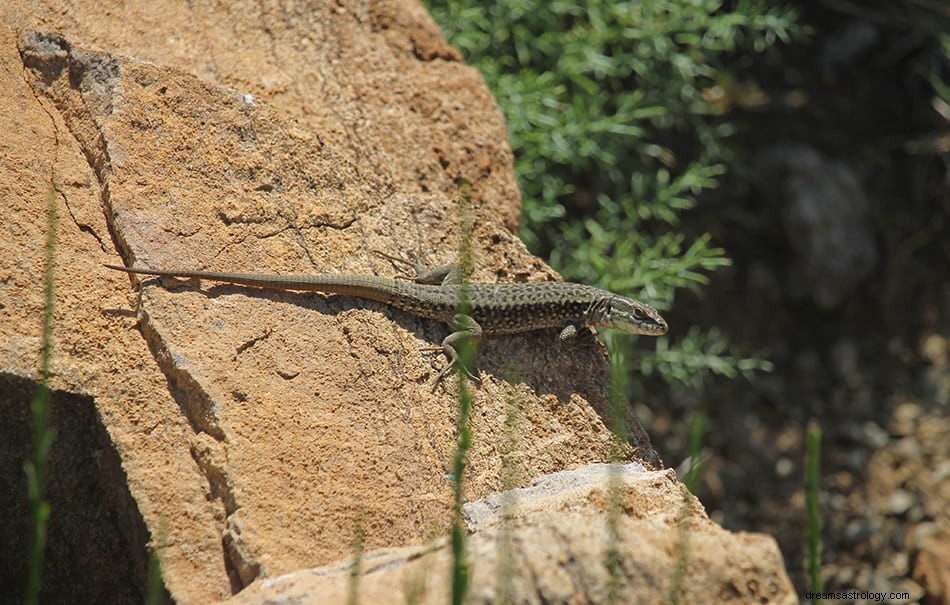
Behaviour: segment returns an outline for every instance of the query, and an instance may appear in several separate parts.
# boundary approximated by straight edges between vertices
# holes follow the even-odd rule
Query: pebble
[[[915,503],[915,499],[913,495],[904,490],[897,490],[892,492],[888,500],[888,513],[896,515],[901,515],[907,512]]]

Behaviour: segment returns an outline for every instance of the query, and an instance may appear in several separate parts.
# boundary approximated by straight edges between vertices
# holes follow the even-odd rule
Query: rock
[[[833,35],[827,36],[822,42],[818,56],[818,65],[825,74],[837,74],[848,70],[858,61],[867,56],[873,47],[879,43],[882,37],[879,27],[874,22],[856,19],[846,23],[835,31]]]
[[[950,531],[933,523],[918,525],[909,537],[909,550],[911,554],[911,578],[922,587],[925,595],[921,602],[926,605],[935,605],[950,602]]]
[[[53,422],[61,437],[54,443],[50,491],[55,521],[77,531],[51,531],[45,600],[97,601],[111,593],[117,602],[142,602],[149,555],[156,553],[170,598],[182,604],[220,601],[280,575],[331,565],[350,554],[355,536],[364,535],[366,552],[393,552],[447,533],[454,505],[448,466],[457,441],[455,384],[430,392],[442,360],[422,351],[444,337],[445,327],[366,301],[185,282],[133,281],[101,266],[110,263],[288,273],[339,272],[397,274],[378,254],[426,251],[432,265],[456,260],[463,216],[459,183],[469,182],[477,281],[524,281],[556,278],[517,238],[518,192],[502,117],[478,72],[459,61],[419,2],[319,5],[299,11],[270,11],[267,5],[128,2],[109,12],[82,3],[64,11],[51,2],[14,0],[0,7],[0,126],[4,133],[0,171],[4,208],[0,229],[0,386],[11,404],[0,406],[0,426],[15,447],[1,448],[11,510],[23,513],[4,527],[5,554],[0,563],[0,593],[19,601],[26,547],[23,453],[29,441],[28,404],[37,377],[47,207],[57,204],[55,343],[51,385],[56,394]],[[465,495],[469,502],[557,471],[612,459],[617,449],[606,425],[608,370],[603,346],[562,351],[553,332],[485,340],[476,363],[484,382],[476,391]],[[571,553],[555,530],[564,525],[590,550],[603,538],[589,518],[551,514],[517,530]],[[727,584],[724,595],[784,594],[782,562],[776,555],[749,569],[743,585]],[[733,535],[697,519],[695,552],[733,552],[763,538]],[[633,418],[626,458],[660,466],[647,436]],[[669,547],[669,528],[653,526],[651,540]],[[624,561],[632,566],[643,553],[624,546]],[[75,567],[75,552],[86,553],[85,567]],[[481,531],[486,554],[495,539]],[[525,564],[551,570],[542,558]]]
[[[901,515],[907,512],[911,507],[917,503],[917,499],[911,494],[904,490],[896,490],[890,494],[888,500],[889,504],[888,509],[888,513],[895,515]]]
[[[856,286],[869,275],[877,260],[877,250],[869,216],[869,202],[858,177],[844,162],[825,157],[821,152],[806,144],[778,144],[761,154],[760,169],[769,191],[768,198],[778,206],[788,240],[795,254],[795,264],[792,268],[789,286],[796,296],[811,298],[820,308],[831,309],[841,304]]]
[[[730,534],[709,520],[698,502],[670,472],[647,471],[640,465],[618,466],[612,474],[609,465],[593,465],[536,479],[530,487],[488,497],[465,506],[472,534],[468,539],[472,591],[467,603],[486,604],[501,602],[503,595],[513,603],[605,603],[612,585],[619,586],[615,602],[658,603],[798,603],[795,591],[781,567],[781,557],[773,538],[748,534]],[[352,559],[330,566],[296,572],[256,583],[226,603],[230,605],[293,602],[345,603],[354,591],[364,603],[441,603],[450,602],[451,549],[446,540],[438,540],[426,546],[366,553],[356,566]],[[622,560],[618,577],[611,578],[605,562],[611,540],[608,519],[613,497],[619,509],[616,549]]]
[[[942,408],[926,408],[915,402],[904,402],[895,408],[894,417],[901,430],[891,431],[902,435],[874,453],[867,466],[866,501],[862,501],[862,506],[868,506],[870,519],[883,519],[885,515],[892,515],[873,529],[873,543],[905,547],[894,559],[907,562],[895,566],[887,560],[877,562],[877,575],[883,578],[897,578],[902,581],[893,581],[888,590],[898,591],[905,587],[913,600],[926,604],[946,603],[950,597],[950,548],[950,482],[946,481],[945,465],[950,456],[950,421]],[[913,582],[906,582],[906,566]]]

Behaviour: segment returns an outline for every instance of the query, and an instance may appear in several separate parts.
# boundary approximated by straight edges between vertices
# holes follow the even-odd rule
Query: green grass
[[[604,553],[604,565],[608,579],[606,603],[610,605],[628,602],[629,596],[626,591],[621,550],[623,536],[620,531],[625,508],[625,487],[622,475],[622,465],[629,460],[626,448],[630,435],[630,428],[627,423],[627,409],[628,403],[625,398],[627,376],[622,352],[611,358],[611,381],[608,397],[608,411],[607,424],[614,437],[614,446],[611,452],[611,463],[608,471],[606,528],[606,541]]]
[[[805,470],[806,502],[807,525],[806,538],[806,559],[805,563],[811,594],[818,594],[822,593],[821,568],[821,541],[820,492],[820,476],[821,428],[817,421],[813,420],[808,423],[806,435]],[[813,597],[811,601],[814,605],[822,600]]]
[[[687,577],[691,528],[689,521],[693,506],[692,495],[696,493],[697,487],[703,471],[704,462],[702,451],[702,445],[706,429],[706,415],[702,412],[697,412],[690,421],[689,459],[689,466],[682,481],[686,487],[682,494],[682,501],[679,518],[678,537],[675,549],[675,564],[670,586],[669,601],[671,605],[677,604],[681,602]]]
[[[693,494],[697,494],[698,484],[702,474],[704,467],[706,461],[702,451],[703,447],[703,442],[706,431],[707,415],[702,411],[697,411],[692,417],[690,421],[689,456],[688,460],[689,464],[688,469],[682,479],[688,490]]]
[[[522,398],[512,385],[508,385],[506,399],[506,409],[504,423],[504,440],[501,445],[501,513],[502,522],[499,529],[497,544],[497,564],[496,575],[498,587],[496,605],[510,605],[515,602],[514,578],[517,574],[517,561],[514,550],[512,519],[516,512],[517,503],[515,490],[519,485],[520,470],[517,461],[517,453],[521,444],[520,433],[523,414]]]
[[[363,558],[365,546],[365,540],[366,536],[361,515],[357,522],[352,543],[353,560],[349,578],[349,589],[347,599],[347,605],[358,605],[360,601],[359,593],[360,581],[362,576],[363,566]]]
[[[145,601],[147,605],[158,605],[163,602],[165,588],[162,573],[161,562],[157,552],[153,552],[149,560],[149,564],[147,573],[146,596]]]
[[[145,603],[148,605],[158,605],[167,601],[167,595],[165,587],[163,577],[161,558],[159,554],[167,543],[168,530],[167,526],[164,522],[158,532],[158,539],[154,540],[152,547],[152,551],[149,561],[147,571],[145,591]]]
[[[54,282],[56,239],[58,220],[57,200],[60,190],[52,178],[47,193],[47,229],[45,247],[44,290],[44,305],[41,332],[41,358],[40,381],[36,395],[31,405],[33,455],[25,464],[31,513],[31,530],[27,586],[25,601],[28,605],[38,604],[42,581],[42,574],[47,535],[47,526],[51,512],[50,506],[46,499],[49,454],[54,438],[54,432],[50,425],[50,391],[48,387],[53,346],[53,326],[55,291]]]
[[[464,486],[467,457],[472,441],[472,433],[470,423],[473,398],[473,393],[468,383],[468,373],[475,359],[476,345],[473,339],[465,338],[457,347],[459,357],[456,369],[458,385],[457,445],[452,464],[453,490],[453,515],[451,531],[452,571],[452,605],[463,605],[468,591],[470,580],[470,569],[466,549],[467,528],[462,515],[462,507],[464,503]],[[466,317],[469,313],[469,304],[466,284],[470,283],[473,262],[471,242],[473,229],[470,184],[464,181],[459,188],[461,231],[459,250],[462,283],[459,292],[458,315]]]

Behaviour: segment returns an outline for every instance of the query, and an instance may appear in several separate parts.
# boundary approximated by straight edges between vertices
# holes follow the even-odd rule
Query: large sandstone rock
[[[493,495],[465,506],[469,529],[474,533],[467,546],[472,569],[469,603],[585,603],[593,605],[610,602],[647,604],[684,603],[797,603],[774,539],[762,535],[727,532],[707,518],[698,501],[675,478],[673,471],[646,471],[641,465],[614,466],[599,464],[545,476],[526,488]],[[344,603],[354,591],[366,603],[400,603],[435,604],[451,602],[451,547],[446,539],[424,546],[378,551],[338,564],[261,580],[228,601],[228,605],[298,602]],[[604,563],[613,554],[622,562],[614,568]]]
[[[501,115],[476,71],[462,64],[418,3],[234,5],[128,2],[109,7],[14,0],[0,8],[0,112],[2,224],[0,230],[0,448],[2,495],[14,520],[2,529],[8,558],[0,563],[0,591],[20,590],[25,562],[25,487],[21,462],[29,450],[28,403],[38,365],[46,210],[51,199],[58,208],[53,419],[59,434],[53,452],[50,495],[53,512],[45,589],[48,599],[140,601],[150,546],[158,555],[170,596],[182,604],[222,600],[263,579],[338,562],[352,552],[354,536],[365,533],[365,551],[424,544],[447,532],[453,506],[447,467],[456,442],[454,383],[432,393],[431,384],[443,360],[422,350],[443,338],[445,328],[371,302],[197,284],[142,285],[139,297],[125,276],[102,268],[103,262],[283,273],[332,272],[395,274],[374,251],[401,254],[424,251],[432,265],[455,260],[464,215],[458,185],[469,181],[477,281],[539,280],[555,276],[517,240],[518,195]],[[470,501],[555,471],[609,459],[614,449],[605,422],[607,370],[602,347],[559,348],[555,334],[541,333],[485,341],[477,361],[484,382],[475,395],[466,497]],[[629,456],[656,462],[648,438],[634,422]],[[784,578],[777,554],[769,574]],[[679,534],[674,523],[666,528],[670,546]]]

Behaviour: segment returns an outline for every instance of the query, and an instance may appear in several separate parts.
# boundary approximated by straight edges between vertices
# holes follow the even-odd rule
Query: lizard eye
[[[636,320],[641,321],[646,319],[645,313],[644,313],[642,309],[636,308],[633,311],[633,316]]]

